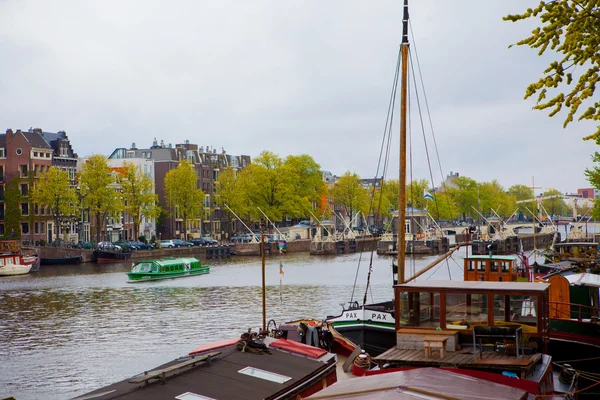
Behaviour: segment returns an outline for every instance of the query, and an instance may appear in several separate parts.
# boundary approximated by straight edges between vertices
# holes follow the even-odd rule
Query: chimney
[[[13,131],[11,130],[13,129],[7,129],[6,134],[6,141],[7,143],[11,140],[14,135]]]

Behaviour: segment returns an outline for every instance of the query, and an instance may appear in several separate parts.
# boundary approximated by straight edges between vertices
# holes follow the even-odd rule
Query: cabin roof
[[[476,292],[480,291],[501,292],[524,292],[541,293],[548,290],[550,285],[546,283],[512,282],[478,281],[419,281],[396,285],[393,287],[399,290],[408,289],[412,291],[416,289],[424,291],[434,291],[438,290],[451,291],[467,291]]]
[[[486,398],[519,400],[527,398],[527,392],[523,390],[481,379],[437,368],[427,367],[395,372],[391,372],[340,381],[318,392],[314,396],[310,396],[306,399],[319,399],[326,396],[332,399],[391,399],[414,400],[435,397],[424,396],[423,393],[439,394],[439,397],[468,399],[470,400]]]
[[[577,285],[595,287],[600,287],[600,275],[596,274],[588,273],[572,273],[574,274],[565,273],[563,276],[568,280],[570,285]]]
[[[189,263],[198,262],[197,258],[189,257],[187,258],[178,258],[154,260],[141,260],[135,263],[136,264],[147,263],[157,263],[161,265],[166,266],[179,265],[185,263]]]
[[[211,363],[188,368],[172,375],[167,374],[165,381],[146,384],[132,383],[128,382],[144,375],[142,374],[96,390],[83,396],[84,399],[106,400],[110,399],[133,400],[175,399],[182,394],[189,392],[209,398],[225,400],[258,399],[274,398],[276,393],[284,393],[297,386],[307,378],[325,369],[327,365],[335,366],[335,356],[331,354],[326,358],[316,360],[271,348],[271,354],[254,354],[250,352],[240,352],[235,344],[219,348],[221,355],[212,359]],[[270,381],[259,377],[246,375],[238,372],[247,366],[289,377],[288,381],[281,383]],[[158,367],[152,371],[165,370],[186,361],[190,357],[184,357]]]
[[[513,261],[517,260],[517,257],[515,256],[506,255],[502,256],[498,255],[487,256],[483,255],[472,255],[467,258],[464,259],[469,260],[496,260],[509,261]]]

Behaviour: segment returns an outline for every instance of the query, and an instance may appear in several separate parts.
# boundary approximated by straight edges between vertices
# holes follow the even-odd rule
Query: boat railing
[[[576,319],[579,321],[594,323],[594,324],[598,323],[599,314],[599,310],[597,307],[573,303],[551,301],[549,302],[550,310],[550,315],[557,315],[556,319]],[[564,310],[565,306],[569,306],[568,310]],[[572,317],[576,314],[576,318]],[[588,320],[590,321],[583,321]]]

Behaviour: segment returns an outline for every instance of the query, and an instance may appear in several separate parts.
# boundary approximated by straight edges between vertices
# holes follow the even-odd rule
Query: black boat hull
[[[82,262],[82,257],[80,256],[75,256],[71,257],[67,257],[49,258],[41,258],[40,261],[41,265],[55,265],[74,264],[78,264]]]

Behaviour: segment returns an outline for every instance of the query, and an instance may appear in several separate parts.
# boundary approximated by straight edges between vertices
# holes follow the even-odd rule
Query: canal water
[[[132,262],[103,265],[89,263],[67,266],[42,266],[40,271],[21,276],[0,278],[0,398],[13,396],[18,400],[71,398],[144,371],[188,353],[197,346],[219,340],[237,337],[250,327],[257,330],[262,323],[261,259],[254,257],[233,257],[227,260],[210,261],[211,273],[206,275],[164,281],[129,284],[125,273]],[[362,303],[371,254],[354,254],[324,257],[301,253],[266,258],[267,319],[274,319],[278,323],[306,317],[321,318],[341,312],[340,303],[356,300]],[[391,257],[373,255],[372,289],[368,294],[368,302],[388,300],[393,296],[392,286]],[[449,279],[462,280],[462,254],[455,254],[452,258],[425,274],[420,279]],[[407,262],[407,276],[429,264],[437,257],[425,256]],[[285,274],[280,275],[280,260]],[[352,298],[355,280],[357,284]]]

